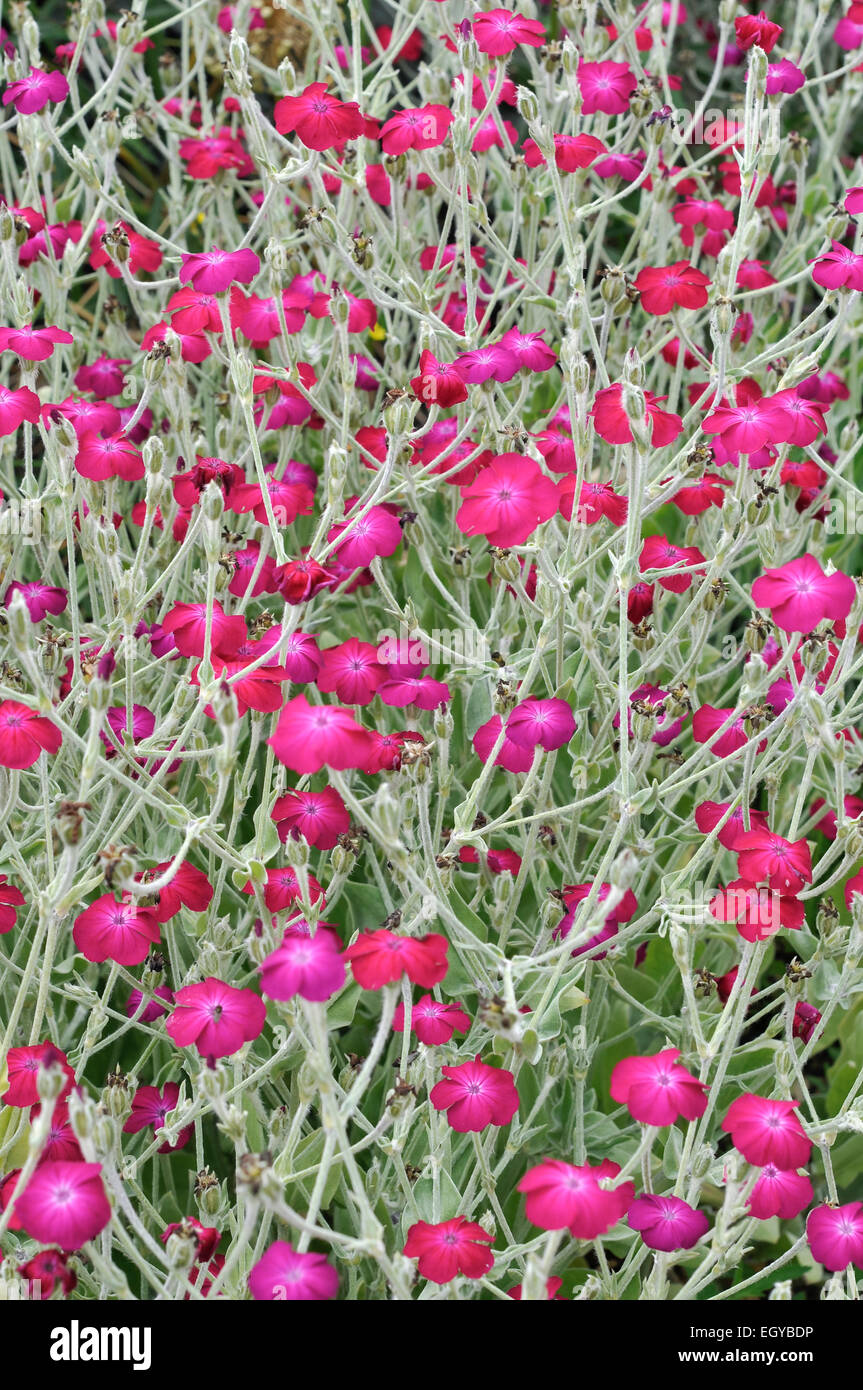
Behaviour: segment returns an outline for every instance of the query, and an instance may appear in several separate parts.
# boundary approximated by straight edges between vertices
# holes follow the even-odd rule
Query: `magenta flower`
[[[13,390],[5,386],[0,386],[0,437],[14,433],[24,420],[34,425],[40,420],[40,406],[39,397],[29,387],[23,387]]]
[[[607,1233],[625,1214],[634,1197],[634,1182],[627,1181],[611,1189],[600,1185],[621,1172],[617,1163],[605,1159],[599,1166],[584,1165],[576,1166],[560,1160],[546,1159],[540,1164],[528,1170],[517,1185],[519,1191],[526,1194],[526,1216],[531,1223],[546,1231],[568,1229],[574,1239],[591,1240]]]
[[[49,719],[17,701],[5,700],[0,705],[0,766],[17,770],[27,769],[36,763],[43,751],[54,755],[62,745],[62,736],[60,731]]]
[[[300,695],[287,702],[281,712],[275,732],[268,741],[279,761],[295,772],[305,774],[319,772],[325,765],[338,770],[365,766],[372,752],[372,740],[370,734],[356,723],[350,711],[339,706],[311,706],[305,696]]]
[[[667,1252],[693,1248],[709,1229],[708,1218],[681,1199],[674,1196],[660,1196],[646,1194],[632,1201],[627,1214],[627,1222],[632,1229],[640,1232],[645,1245],[654,1250]]]
[[[784,1170],[771,1163],[763,1168],[746,1201],[751,1217],[766,1221],[775,1215],[783,1219],[793,1219],[811,1203],[813,1195],[813,1187],[808,1177],[793,1170]]]
[[[736,718],[717,739],[715,736],[734,712],[733,709],[714,707],[706,703],[693,713],[692,728],[693,736],[696,742],[702,744],[710,744],[710,750],[713,755],[721,758],[728,757],[741,748],[749,741],[742,715]],[[759,750],[766,746],[763,740],[759,746]]]
[[[857,291],[863,290],[863,256],[856,254],[836,240],[831,240],[831,249],[809,263],[813,266],[812,277],[817,284],[830,289],[838,289],[845,288]]]
[[[728,810],[730,803],[720,803],[708,801],[699,805],[694,812],[696,824],[701,833],[706,835],[716,827]],[[717,836],[718,842],[725,848],[734,851],[741,836],[747,833],[743,823],[743,807],[739,806],[732,813]],[[751,830],[760,829],[767,830],[767,820],[766,813],[750,808],[749,819]]]
[[[783,928],[797,930],[805,924],[805,905],[794,896],[784,896],[764,886],[757,887],[744,878],[737,878],[719,891],[709,904],[710,913],[719,921],[735,924],[739,935],[745,940],[751,942],[767,940]]]
[[[561,172],[570,173],[590,166],[599,156],[608,153],[601,140],[589,135],[568,136],[555,134],[553,138],[555,164]],[[524,160],[528,168],[545,166],[547,162],[539,147],[532,138],[526,138],[523,143]]]
[[[335,1298],[338,1290],[338,1274],[321,1253],[296,1251],[288,1242],[275,1241],[251,1269],[248,1276],[249,1289],[255,1301],[323,1301]]]
[[[309,84],[298,96],[285,96],[276,103],[274,117],[277,130],[283,134],[295,133],[304,147],[317,151],[333,149],[360,137],[364,133],[365,121],[356,102],[343,102],[328,92],[326,82]]]
[[[578,68],[577,78],[583,101],[582,114],[588,115],[600,112],[611,115],[624,113],[628,108],[630,99],[637,86],[637,80],[627,63],[607,61],[581,62]]]
[[[815,1208],[807,1218],[806,1233],[812,1256],[829,1271],[845,1270],[852,1263],[858,1268],[863,1268],[863,1202],[853,1202],[839,1207],[824,1205]]]
[[[256,1039],[262,1031],[266,1020],[266,1009],[262,999],[250,989],[235,988],[213,977],[209,977],[201,983],[187,986],[177,991],[175,1009],[166,1024],[166,1031],[178,1047],[188,1047],[194,1044],[201,1055],[208,1058],[230,1056],[239,1051],[245,1043]]]
[[[431,995],[425,994],[411,1007],[410,1026],[420,1043],[430,1046],[441,1045],[450,1041],[454,1032],[467,1033],[471,1020],[460,1002],[445,1003],[436,1001]],[[393,1030],[400,1033],[404,1032],[406,1013],[404,1002],[399,1002],[393,1020]]]
[[[280,946],[265,958],[260,967],[262,993],[271,998],[286,1001],[298,995],[309,1001],[323,1002],[341,989],[345,982],[345,963],[339,938],[332,929],[320,925],[313,936],[286,934]]]
[[[474,482],[461,488],[462,504],[456,516],[456,525],[466,535],[483,534],[492,546],[507,548],[525,543],[539,524],[549,519],[557,511],[559,499],[555,484],[543,474],[537,463],[528,457],[511,453],[493,457]]]
[[[75,1080],[75,1073],[68,1063],[67,1055],[55,1047],[49,1040],[40,1044],[9,1049],[6,1061],[8,1088],[0,1098],[4,1105],[25,1108],[35,1104],[39,1101],[38,1078],[40,1067],[50,1068],[57,1067],[61,1068],[66,1078],[60,1096],[60,1100],[70,1091]]]
[[[512,327],[500,339],[499,345],[516,355],[522,369],[532,372],[544,372],[549,370],[557,363],[557,355],[546,343],[544,339],[545,330],[523,334],[518,328]]]
[[[626,1104],[633,1118],[644,1125],[659,1126],[672,1124],[680,1117],[690,1120],[700,1117],[706,1110],[708,1088],[679,1063],[680,1052],[672,1047],[649,1057],[632,1056],[618,1062],[611,1073],[610,1094],[615,1101]]]
[[[15,592],[22,594],[31,622],[36,623],[41,621],[49,614],[55,616],[64,611],[68,603],[68,593],[66,589],[45,584],[40,581],[25,583],[14,581],[7,590],[3,604],[7,609]]]
[[[806,1044],[811,1040],[821,1020],[822,1016],[818,1009],[804,1001],[798,1001],[795,1006],[792,1028],[792,1036],[800,1039]]]
[[[317,848],[327,850],[335,847],[340,836],[350,830],[350,817],[339,793],[328,787],[319,792],[290,790],[276,801],[270,816],[278,828],[280,840],[284,843],[290,838],[297,839],[301,838]]]
[[[180,1096],[179,1083],[167,1082],[162,1091],[153,1086],[138,1086],[133,1099],[131,1111],[123,1126],[123,1132],[135,1134],[151,1126],[155,1134],[164,1127],[167,1115],[175,1110]],[[191,1124],[180,1128],[176,1144],[172,1145],[165,1141],[157,1151],[161,1153],[175,1152],[186,1146],[194,1131],[194,1126]]]
[[[37,329],[30,325],[18,329],[7,327],[0,328],[0,351],[10,350],[26,361],[35,362],[45,361],[52,355],[55,345],[72,343],[74,339],[73,334],[54,326],[46,326]]]
[[[516,705],[508,716],[506,726],[507,738],[518,747],[531,750],[539,746],[549,752],[561,747],[573,737],[577,727],[570,705],[563,699],[543,699],[529,698]]]
[[[469,394],[464,373],[458,362],[450,363],[442,363],[427,349],[420,354],[419,374],[410,381],[411,388],[417,399],[429,406],[436,405],[443,409],[447,409],[467,399]]]
[[[493,1237],[478,1223],[468,1221],[463,1215],[434,1225],[421,1220],[410,1227],[403,1253],[409,1258],[418,1258],[418,1273],[435,1284],[445,1284],[460,1275],[466,1278],[480,1279],[491,1270],[494,1262],[492,1253],[487,1247],[493,1243]]]
[[[154,998],[150,999],[139,1015],[138,1011],[145,997],[141,990],[135,989],[131,990],[126,1003],[126,1013],[129,1018],[133,1018],[137,1015],[140,1022],[149,1023],[166,1014],[168,1010],[159,1000],[165,1001],[168,1005],[174,1004],[174,993],[166,986],[159,986],[153,990]]]
[[[95,481],[103,481],[115,477],[130,481],[144,479],[145,467],[142,454],[125,435],[119,433],[101,437],[89,430],[80,435],[78,449],[74,461],[75,470],[83,477]]]
[[[797,1169],[807,1162],[812,1147],[795,1112],[798,1102],[773,1100],[748,1093],[737,1098],[730,1107],[722,1124],[722,1130],[731,1135],[733,1145],[749,1163],[761,1168],[771,1163],[783,1170]]]
[[[785,632],[811,633],[824,619],[834,622],[847,618],[857,594],[854,580],[839,570],[827,576],[814,556],[806,554],[775,569],[769,569],[752,584],[752,598],[756,606],[768,609],[776,626]]]
[[[399,935],[384,928],[368,932],[361,932],[345,953],[345,957],[351,963],[355,979],[364,989],[377,990],[406,976],[412,982],[428,989],[441,982],[447,971],[448,942],[443,936],[434,933],[416,938]]]
[[[214,891],[207,877],[202,871],[185,860],[176,871],[169,884],[160,890],[154,912],[157,921],[162,924],[177,915],[183,906],[195,913],[204,913],[212,900]],[[136,876],[141,882],[153,881],[161,877],[170,866],[171,861],[164,861]]]
[[[633,282],[640,295],[640,304],[647,314],[660,316],[668,315],[675,307],[694,309],[705,307],[708,299],[709,277],[695,268],[687,261],[682,260],[665,267],[646,267],[641,270]]]
[[[386,668],[378,661],[378,647],[353,637],[335,647],[322,649],[323,662],[316,679],[318,689],[324,693],[335,693],[340,701],[353,705],[362,705],[370,703],[379,687],[386,678]]]
[[[411,149],[424,150],[438,147],[445,139],[454,118],[453,113],[448,107],[437,104],[430,104],[418,109],[402,109],[391,115],[381,128],[380,135],[383,152],[387,155],[400,155]]]
[[[467,384],[477,384],[492,380],[502,383],[509,382],[520,369],[520,362],[515,353],[500,343],[480,348],[460,355],[453,364]]]
[[[722,446],[732,453],[753,454],[770,444],[786,442],[794,424],[791,414],[783,402],[772,397],[759,397],[754,399],[744,400],[734,406],[720,404],[703,422],[702,427],[705,434],[719,436]]]
[[[226,292],[234,283],[249,284],[254,280],[260,270],[260,261],[257,255],[249,248],[228,252],[215,248],[208,252],[181,256],[181,266],[179,277],[180,283],[191,283],[194,289],[206,293],[216,294]]]
[[[605,915],[602,929],[588,940],[576,947],[571,953],[573,957],[592,951],[595,947],[616,936],[619,924],[628,922],[637,910],[637,900],[631,890],[627,889],[620,902]],[[582,884],[565,886],[563,892],[567,912],[553,931],[553,939],[565,939],[570,933],[577,919],[580,906],[590,895],[594,883],[590,881]],[[611,885],[603,882],[598,892],[596,901],[601,904],[606,901],[611,891]],[[595,955],[596,960],[605,959],[605,953]]]
[[[336,525],[328,531],[328,541],[340,540],[335,553],[337,559],[350,571],[368,566],[374,558],[393,554],[402,540],[401,527],[396,515],[385,506],[373,506],[356,518]]]
[[[100,1163],[68,1162],[48,1162],[37,1167],[16,1203],[16,1217],[33,1238],[43,1243],[57,1245],[64,1251],[76,1250],[96,1236],[111,1220],[111,1210],[101,1177],[102,1169]]]
[[[490,1124],[501,1127],[509,1124],[518,1110],[519,1098],[512,1073],[483,1063],[478,1054],[474,1061],[441,1068],[444,1078],[431,1089],[428,1097],[435,1109],[446,1111],[450,1127],[458,1133],[480,1132]]]
[[[73,928],[73,938],[76,948],[88,961],[99,962],[110,960],[126,967],[142,963],[160,939],[159,923],[152,908],[141,906],[129,901],[117,901],[111,893],[106,893],[76,917]]]
[[[535,747],[524,747],[512,741],[506,732],[504,738],[495,760],[495,765],[499,765],[514,773],[529,771],[533,763]],[[484,764],[488,761],[500,735],[503,725],[501,715],[495,715],[477,730],[472,741],[475,752]]]
[[[775,63],[769,64],[766,79],[766,92],[768,96],[779,94],[791,95],[797,92],[805,85],[806,79],[803,71],[787,58],[783,58]]]
[[[40,111],[47,105],[61,103],[69,95],[69,84],[64,74],[58,71],[48,73],[32,66],[28,76],[9,83],[1,101],[4,106],[14,105],[19,114],[31,115]]]
[[[473,34],[480,52],[496,57],[500,57],[510,53],[518,46],[542,47],[547,40],[543,23],[505,9],[493,9],[476,15],[473,21]]]

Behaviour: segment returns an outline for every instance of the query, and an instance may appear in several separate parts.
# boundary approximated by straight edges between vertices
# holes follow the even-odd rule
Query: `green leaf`
[[[476,680],[472,687],[467,703],[465,715],[465,724],[468,737],[472,740],[478,729],[490,719],[493,713],[491,693],[488,680],[484,678]]]
[[[327,1005],[327,1027],[333,1029],[346,1026],[352,1022],[362,993],[361,987],[355,982],[351,982]]]

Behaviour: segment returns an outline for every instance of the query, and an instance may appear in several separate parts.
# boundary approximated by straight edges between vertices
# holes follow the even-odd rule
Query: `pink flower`
[[[382,928],[368,932],[362,932],[345,953],[345,958],[351,962],[355,979],[364,989],[377,990],[406,976],[412,982],[428,989],[441,982],[447,971],[448,941],[442,936],[434,933],[418,938],[403,936]]]
[[[678,1062],[680,1052],[672,1047],[649,1057],[633,1056],[618,1062],[612,1072],[610,1090],[612,1099],[627,1106],[633,1118],[641,1123],[656,1126],[672,1124],[680,1116],[688,1120],[700,1117],[707,1107],[707,1087]]]
[[[731,1135],[733,1145],[749,1163],[761,1168],[771,1163],[781,1170],[797,1169],[807,1163],[812,1146],[795,1112],[798,1102],[794,1101],[773,1100],[748,1093],[737,1098],[730,1107],[722,1124],[723,1131]]]
[[[280,762],[295,772],[305,774],[319,772],[325,765],[339,770],[366,766],[372,750],[372,736],[357,723],[350,711],[339,706],[312,706],[302,694],[288,701],[282,710],[274,733],[268,741]]]
[[[181,268],[178,277],[181,283],[191,283],[195,290],[215,294],[226,292],[233,283],[248,284],[252,282],[260,270],[260,259],[250,248],[227,252],[214,247],[210,252],[181,255]]]
[[[25,583],[15,581],[9,586],[4,599],[4,606],[8,609],[14,593],[20,593],[24,600],[31,622],[37,623],[41,621],[49,614],[56,616],[67,608],[68,594],[66,589],[45,584],[40,581]]]
[[[844,210],[854,217],[863,211],[863,187],[850,187],[846,193],[843,205]]]
[[[544,341],[544,330],[524,334],[514,326],[501,337],[499,345],[516,355],[522,369],[532,372],[544,372],[550,370],[557,361],[557,355]]]
[[[418,1257],[418,1273],[435,1284],[445,1284],[459,1275],[472,1279],[480,1279],[492,1269],[494,1261],[489,1247],[494,1241],[479,1223],[470,1222],[463,1215],[434,1225],[420,1220],[410,1227],[403,1253],[409,1258]]]
[[[321,1253],[296,1251],[288,1242],[275,1241],[251,1269],[248,1276],[249,1288],[254,1301],[323,1301],[335,1298],[338,1290],[338,1274]]]
[[[708,435],[719,435],[724,448],[733,453],[752,454],[768,445],[787,441],[794,422],[791,413],[782,402],[772,397],[762,397],[743,401],[734,407],[720,404],[703,422],[702,429]]]
[[[389,556],[394,553],[403,538],[398,518],[385,506],[374,505],[356,518],[336,525],[328,531],[328,541],[339,540],[335,555],[338,561],[351,570],[366,568],[375,557]]]
[[[569,1301],[559,1291],[563,1284],[563,1280],[558,1276],[550,1276],[546,1281],[546,1298],[550,1301]],[[522,1285],[518,1284],[507,1290],[507,1297],[518,1301],[522,1301]]]
[[[3,385],[0,389],[0,437],[14,433],[22,422],[26,421],[35,425],[40,417],[40,406],[39,397],[29,387],[20,387],[15,391]]]
[[[709,1221],[705,1215],[677,1197],[646,1194],[638,1198],[630,1205],[627,1217],[629,1226],[640,1233],[645,1244],[651,1249],[667,1252],[693,1248],[709,1229]]]
[[[762,9],[757,16],[746,15],[736,18],[734,22],[736,43],[738,48],[744,51],[756,45],[768,53],[772,50],[783,31],[782,27],[767,19],[766,13]]]
[[[494,9],[477,14],[473,21],[473,34],[480,52],[497,57],[511,53],[518,45],[541,48],[546,42],[545,29],[541,22],[504,9]]]
[[[613,444],[633,443],[631,424],[623,405],[623,384],[616,383],[598,391],[590,413],[597,433],[607,442]],[[649,423],[651,445],[656,448],[662,447],[674,441],[683,429],[682,419],[677,415],[661,409],[658,402],[661,398],[645,390],[645,421]]]
[[[771,1163],[763,1168],[747,1200],[747,1206],[752,1217],[766,1221],[775,1215],[783,1219],[793,1219],[812,1202],[813,1188],[808,1177],[793,1170],[784,1170]]]
[[[483,534],[492,546],[507,548],[525,543],[539,525],[557,512],[559,499],[555,484],[543,474],[538,464],[528,457],[511,453],[493,457],[474,482],[461,488],[462,504],[456,516],[456,525],[466,535]]]
[[[577,946],[571,953],[573,957],[592,951],[598,946],[616,935],[620,924],[628,922],[637,910],[639,904],[631,890],[627,889],[619,903],[606,913],[601,930],[586,941]],[[553,939],[565,939],[570,933],[579,916],[579,908],[591,894],[593,883],[589,881],[579,885],[565,885],[563,892],[564,902],[568,910],[553,932]],[[611,891],[611,884],[604,883],[600,886],[596,899],[597,904],[605,903]],[[605,953],[595,955],[596,960],[605,959]]]
[[[166,1024],[166,1031],[178,1047],[187,1047],[194,1044],[201,1055],[209,1059],[233,1055],[247,1042],[255,1040],[264,1029],[266,1009],[262,999],[251,990],[233,987],[213,977],[209,977],[201,983],[184,987],[177,991],[175,1008]]]
[[[137,1133],[149,1127],[157,1134],[164,1127],[167,1115],[175,1110],[180,1096],[179,1083],[167,1082],[162,1091],[153,1086],[139,1086],[133,1098],[131,1111],[123,1126],[123,1133]],[[157,1151],[163,1154],[178,1151],[188,1143],[194,1131],[192,1124],[180,1128],[176,1144],[172,1145],[166,1140]]]
[[[296,870],[289,866],[267,870],[264,888],[264,901],[271,914],[290,908],[301,899],[301,891]],[[323,888],[313,874],[307,873],[308,891],[311,903],[320,899],[322,908],[324,904]],[[254,894],[254,885],[249,880],[242,891],[249,894]]]
[[[64,74],[58,71],[47,73],[35,67],[31,67],[28,76],[9,83],[1,101],[5,107],[13,103],[18,113],[29,115],[41,111],[47,104],[56,104],[61,102],[69,95],[69,84]]]
[[[17,908],[25,905],[25,899],[21,891],[9,883],[5,874],[0,874],[0,935],[8,933],[16,925],[17,913]]]
[[[117,901],[111,892],[102,896],[76,917],[73,928],[73,938],[76,948],[88,961],[99,962],[110,960],[126,967],[142,963],[160,938],[159,924],[152,908],[139,906],[129,901]]]
[[[276,129],[282,134],[295,133],[305,147],[318,152],[339,147],[346,142],[358,139],[364,133],[365,121],[356,102],[343,102],[328,92],[326,82],[309,84],[298,96],[285,96],[276,103],[274,114]]]
[[[528,1170],[517,1185],[518,1190],[526,1194],[526,1214],[529,1221],[543,1230],[569,1229],[573,1239],[592,1240],[608,1232],[623,1217],[634,1197],[634,1183],[629,1181],[610,1189],[600,1186],[600,1182],[615,1177],[620,1171],[620,1165],[607,1159],[597,1166],[575,1166],[561,1160],[548,1159]]]
[[[334,848],[340,836],[350,830],[350,817],[339,793],[328,787],[319,792],[290,790],[276,801],[270,816],[278,828],[280,840],[284,843],[290,838],[297,839],[302,838],[310,845],[325,850]]]
[[[0,1098],[5,1106],[27,1108],[39,1102],[38,1075],[40,1068],[60,1068],[66,1077],[59,1099],[65,1098],[75,1082],[75,1073],[68,1063],[67,1055],[55,1047],[49,1040],[39,1044],[9,1049],[6,1060],[6,1070],[8,1089]]]
[[[752,598],[756,606],[768,609],[776,626],[785,632],[811,633],[824,619],[834,622],[846,619],[857,596],[854,580],[839,570],[828,576],[813,555],[806,554],[775,569],[769,569],[752,584]]]
[[[648,314],[662,316],[669,314],[676,307],[695,309],[704,307],[708,299],[709,277],[695,268],[687,261],[682,260],[665,267],[647,267],[641,270],[633,282],[640,295],[641,306]]]
[[[429,1098],[435,1109],[446,1111],[450,1127],[458,1133],[480,1132],[490,1124],[500,1127],[508,1125],[518,1111],[519,1099],[512,1072],[484,1064],[478,1054],[474,1061],[450,1067],[445,1065],[440,1069],[445,1079],[437,1083],[430,1091]]]
[[[628,499],[615,493],[610,483],[584,482],[581,487],[578,505],[575,509],[576,521],[581,525],[593,525],[605,517],[615,526],[624,526],[628,512]],[[571,475],[559,481],[560,513],[568,520],[572,520],[576,479]],[[549,462],[549,468],[555,466]]]
[[[658,581],[661,587],[671,592],[678,593],[684,592],[690,587],[693,577],[693,567],[702,568],[706,558],[697,547],[680,547],[670,542],[666,535],[651,535],[645,539],[639,559],[639,567],[642,572],[653,569],[673,571],[670,575],[660,577]],[[686,571],[680,574],[679,569],[686,566]]]
[[[518,747],[533,750],[537,745],[548,751],[558,749],[570,740],[576,731],[577,727],[571,708],[566,701],[559,699],[538,699],[532,698],[523,701],[514,707],[507,719],[506,730],[508,739]]]
[[[40,1242],[57,1245],[64,1251],[76,1250],[95,1237],[111,1220],[111,1210],[101,1177],[102,1169],[100,1163],[66,1162],[48,1162],[37,1167],[16,1203],[17,1218],[30,1235]]]
[[[815,1208],[808,1217],[806,1227],[807,1238],[813,1257],[829,1271],[845,1270],[852,1263],[858,1268],[863,1268],[863,1202],[853,1202],[839,1207],[824,1205]]]
[[[422,150],[434,148],[443,143],[454,119],[453,112],[447,107],[437,104],[430,104],[418,109],[405,109],[395,112],[382,126],[380,133],[383,152],[387,155],[399,155],[412,148]]]
[[[342,988],[345,982],[345,965],[340,941],[335,931],[319,924],[314,936],[294,935],[286,933],[280,946],[265,958],[260,967],[262,993],[271,998],[284,1001],[299,995],[306,1000],[320,1002],[327,1000]]]
[[[738,872],[742,878],[753,884],[765,882],[774,891],[792,895],[800,892],[806,883],[812,882],[811,854],[805,838],[792,843],[766,829],[756,828],[739,835],[735,848],[738,858]]]
[[[831,239],[831,250],[808,263],[814,267],[812,273],[813,279],[817,284],[830,289],[846,288],[857,291],[863,290],[863,256],[856,254],[836,240]]]
[[[54,755],[62,745],[62,736],[59,729],[45,716],[14,700],[5,700],[0,705],[0,766],[17,770],[27,769],[36,763],[43,751]]]
[[[440,1045],[450,1041],[454,1032],[464,1033],[468,1031],[471,1021],[460,1002],[445,1003],[436,1001],[431,995],[425,994],[411,1007],[410,1026],[420,1043],[430,1046]],[[393,1020],[393,1030],[400,1033],[404,1032],[406,1012],[405,1006],[402,1001],[396,1008]]]
[[[26,361],[39,362],[47,360],[52,354],[56,344],[67,344],[74,341],[73,335],[57,327],[47,326],[38,329],[30,325],[18,329],[6,327],[0,328],[0,351],[10,350]]]
[[[637,87],[637,80],[627,63],[607,61],[581,62],[578,68],[577,78],[583,101],[582,114],[588,115],[600,112],[611,115],[624,113],[628,108],[630,98]]]

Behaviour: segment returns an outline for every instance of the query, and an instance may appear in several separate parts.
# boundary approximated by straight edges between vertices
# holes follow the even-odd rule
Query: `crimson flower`
[[[177,991],[175,1009],[166,1023],[166,1031],[178,1047],[188,1047],[194,1044],[201,1055],[210,1059],[233,1055],[247,1042],[256,1039],[263,1030],[267,1010],[261,998],[249,989],[235,988],[213,977],[209,977],[201,983],[184,987]]]
[[[365,766],[372,752],[372,736],[358,724],[349,710],[338,706],[312,706],[302,694],[288,701],[281,712],[275,732],[268,741],[279,761],[297,773],[308,774],[320,771],[325,765],[339,770]]]
[[[438,1002],[430,995],[425,994],[411,1007],[410,1027],[420,1042],[428,1046],[440,1045],[450,1041],[454,1032],[463,1033],[468,1031],[471,1021],[460,1002]],[[406,1012],[404,1003],[400,1002],[396,1008],[393,1020],[393,1030],[401,1033],[405,1030]]]
[[[77,949],[88,961],[99,962],[110,960],[126,967],[142,963],[160,939],[159,923],[153,909],[128,901],[117,901],[111,893],[106,893],[76,917],[73,928],[73,940]]]
[[[634,1197],[634,1182],[628,1181],[610,1189],[600,1185],[620,1173],[620,1165],[607,1159],[597,1166],[586,1165],[576,1166],[561,1160],[547,1159],[540,1164],[528,1170],[517,1185],[519,1191],[526,1194],[526,1215],[531,1223],[546,1231],[568,1229],[575,1239],[592,1240],[608,1232],[625,1214]]]
[[[688,261],[682,260],[665,267],[644,267],[633,282],[639,292],[641,305],[646,312],[652,315],[663,316],[669,314],[674,308],[697,309],[705,306],[708,298],[709,277],[695,268]]]
[[[827,575],[813,555],[806,554],[778,568],[768,570],[752,584],[752,597],[755,604],[770,611],[773,622],[784,632],[810,633],[825,619],[833,622],[847,619],[856,596],[856,587],[852,578],[840,571]]]
[[[434,933],[417,938],[399,935],[384,928],[362,933],[344,954],[352,966],[355,979],[364,989],[377,990],[400,979],[404,974],[412,982],[428,989],[443,980],[448,968],[447,958],[448,942],[443,936]]]
[[[276,129],[282,134],[295,133],[304,147],[320,152],[338,147],[361,136],[364,132],[365,120],[356,102],[343,102],[328,92],[326,83],[312,83],[297,96],[285,96],[276,103],[274,114]]]
[[[492,546],[507,548],[525,543],[539,524],[549,519],[557,511],[559,499],[555,484],[543,474],[538,464],[526,456],[510,453],[493,457],[474,482],[461,488],[462,504],[456,516],[456,525],[466,535],[483,534]]]
[[[14,700],[5,700],[0,705],[0,766],[16,770],[24,770],[34,765],[43,751],[54,755],[62,745],[62,736],[59,729],[45,716]]]
[[[733,1145],[746,1160],[759,1168],[771,1163],[781,1170],[797,1169],[807,1162],[812,1147],[795,1112],[799,1102],[769,1099],[748,1093],[737,1098],[730,1107],[722,1124],[723,1131],[731,1135]]]
[[[325,850],[334,848],[340,836],[350,830],[350,818],[340,794],[332,788],[328,787],[319,792],[290,790],[277,799],[270,816],[277,826],[280,839],[284,844],[289,838],[297,839],[302,838],[310,845]]]
[[[418,1274],[436,1284],[445,1284],[459,1275],[472,1279],[480,1279],[491,1270],[494,1262],[492,1253],[487,1247],[493,1243],[493,1237],[480,1225],[461,1215],[450,1220],[432,1224],[421,1220],[410,1227],[403,1253],[409,1258],[418,1257]]]

